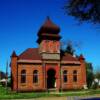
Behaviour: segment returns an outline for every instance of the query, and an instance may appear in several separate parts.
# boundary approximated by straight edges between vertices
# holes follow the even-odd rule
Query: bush
[[[93,89],[97,89],[98,87],[98,83],[96,82],[95,81],[92,87]]]

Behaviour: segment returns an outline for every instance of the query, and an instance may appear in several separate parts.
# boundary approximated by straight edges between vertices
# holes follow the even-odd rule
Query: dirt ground
[[[67,100],[67,97],[52,97],[48,98],[42,98],[32,99],[35,100]]]
[[[73,97],[43,97],[39,98],[27,99],[30,100],[78,100],[79,98],[75,96]],[[26,99],[19,99],[22,100],[28,100]],[[17,100],[17,99],[16,98],[16,100]]]
[[[42,98],[38,98],[28,99],[29,100],[68,100],[67,97],[40,97]],[[28,100],[26,99],[18,99],[21,100]],[[17,100],[17,99],[16,98],[16,100]]]

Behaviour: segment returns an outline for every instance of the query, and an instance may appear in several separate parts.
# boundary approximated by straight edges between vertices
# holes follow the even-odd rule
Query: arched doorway
[[[57,87],[56,86],[56,77],[55,79],[56,71],[53,69],[49,69],[47,72],[47,87],[48,89],[53,88]]]

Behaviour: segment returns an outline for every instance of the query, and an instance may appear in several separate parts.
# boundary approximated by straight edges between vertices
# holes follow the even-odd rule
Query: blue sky
[[[79,43],[81,44],[81,48],[76,48],[76,53],[78,54],[82,53],[85,57],[88,62],[92,62],[94,67],[94,70],[96,70],[100,68],[100,63],[99,59],[100,55],[100,30],[91,24],[87,23],[85,23],[81,25],[77,24],[78,22],[73,18],[67,15],[65,15],[64,11],[62,8],[65,0],[0,0],[0,70],[5,71],[6,67],[6,64],[7,60],[10,64],[10,57],[13,50],[15,50],[17,54],[19,54],[28,48],[33,48],[38,46],[36,42],[37,38],[37,33],[40,27],[44,22],[46,18],[46,16],[50,16],[51,20],[61,28],[61,32],[60,33],[62,37],[62,41],[72,40],[74,44],[75,43]]]

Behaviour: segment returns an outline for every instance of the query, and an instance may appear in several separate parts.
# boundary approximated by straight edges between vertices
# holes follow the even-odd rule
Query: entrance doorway
[[[56,77],[55,79],[56,71],[53,69],[49,69],[47,72],[47,87],[48,89],[53,88],[57,87],[56,86]]]

